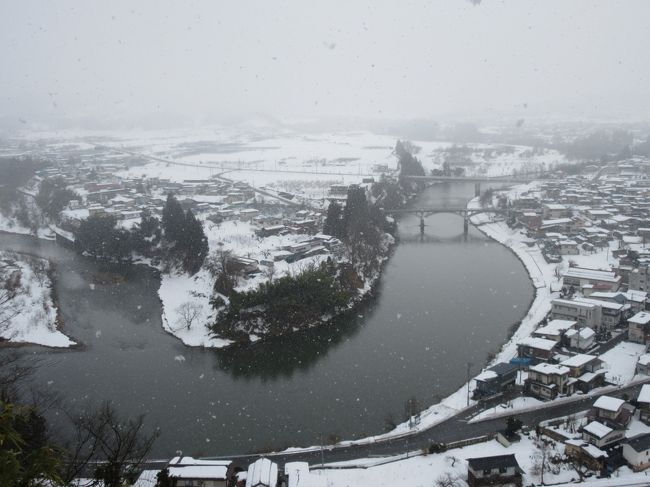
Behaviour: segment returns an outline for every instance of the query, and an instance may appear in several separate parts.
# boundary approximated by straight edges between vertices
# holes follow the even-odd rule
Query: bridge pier
[[[463,234],[466,239],[468,235],[469,225],[469,217],[467,213],[465,213],[463,225]]]
[[[424,236],[425,230],[424,215],[420,215],[420,225],[419,223],[420,231],[420,235],[423,236]]]
[[[480,186],[480,182],[476,182],[475,185],[475,197],[479,197],[481,193]]]

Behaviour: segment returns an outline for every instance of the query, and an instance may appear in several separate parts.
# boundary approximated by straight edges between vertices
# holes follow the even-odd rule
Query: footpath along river
[[[385,268],[374,300],[358,316],[339,321],[335,326],[310,331],[245,349],[218,351],[187,347],[163,331],[156,273],[140,266],[122,283],[96,284],[97,267],[56,244],[18,235],[0,234],[0,248],[37,253],[56,263],[57,293],[67,333],[85,345],[81,349],[60,351],[39,347],[21,347],[28,360],[41,361],[33,380],[40,386],[60,393],[68,411],[109,399],[126,415],[146,414],[146,424],[159,427],[161,434],[154,447],[154,456],[167,457],[182,449],[185,455],[216,455],[320,444],[321,439],[354,439],[383,432],[389,414],[401,421],[406,400],[414,396],[424,408],[458,389],[466,381],[466,361],[474,362],[473,376],[490,353],[498,351],[506,339],[510,327],[524,316],[535,292],[523,266],[513,253],[472,228],[464,241],[462,218],[451,214],[440,214],[427,218],[424,239],[419,234],[419,220],[409,216],[399,222],[400,242]],[[425,190],[412,205],[462,207],[473,194],[473,183],[444,183]],[[63,413],[50,417],[54,428],[64,428]]]

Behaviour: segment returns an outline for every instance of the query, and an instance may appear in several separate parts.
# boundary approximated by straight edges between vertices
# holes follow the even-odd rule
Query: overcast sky
[[[178,117],[179,121],[225,120],[260,115],[279,119],[354,118],[398,118],[490,115],[502,113],[565,116],[606,117],[612,115],[646,117],[650,108],[650,1],[484,0],[477,5],[467,0],[421,1],[161,1],[58,1],[0,0],[0,116],[32,121],[62,119],[152,120],[158,117]]]

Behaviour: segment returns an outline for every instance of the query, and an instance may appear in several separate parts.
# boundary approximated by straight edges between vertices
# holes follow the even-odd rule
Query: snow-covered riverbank
[[[11,343],[19,344],[35,344],[53,347],[69,347],[76,344],[58,329],[57,308],[52,295],[52,284],[50,276],[50,264],[47,260],[21,254],[9,252],[0,252],[0,271],[3,287],[0,292],[0,337]]]

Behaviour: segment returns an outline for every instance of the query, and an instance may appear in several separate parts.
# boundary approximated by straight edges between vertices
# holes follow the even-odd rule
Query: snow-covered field
[[[0,291],[0,306],[0,337],[14,343],[30,343],[54,347],[69,347],[76,344],[57,329],[57,310],[53,302],[51,292],[51,283],[48,273],[50,263],[46,260],[20,254],[5,252],[0,252],[0,272],[4,286]]]

